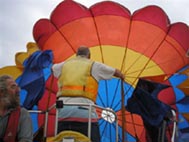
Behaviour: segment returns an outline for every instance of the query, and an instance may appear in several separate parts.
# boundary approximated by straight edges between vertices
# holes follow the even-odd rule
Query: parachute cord
[[[127,138],[125,135],[125,129],[126,131],[125,122],[126,122],[125,115],[125,111],[126,111],[124,103],[125,101],[124,85],[124,80],[121,80],[121,104],[122,118],[122,141],[124,142],[124,139],[128,139]],[[139,142],[140,142],[140,141],[137,135],[136,130],[137,132],[135,125],[134,124],[134,120],[132,112],[131,115],[131,119],[133,123],[134,126],[133,126],[135,134],[136,141]]]
[[[48,121],[48,118],[45,117],[48,117],[49,107],[51,96],[52,91],[52,87],[54,80],[54,75],[52,75],[52,78],[50,84],[50,89],[48,91],[48,98],[46,107],[44,120],[45,124],[45,127],[43,128],[45,133],[44,132],[43,142],[46,142],[47,134],[48,124],[49,123],[45,121]]]
[[[76,51],[71,43],[68,39],[68,37],[67,39],[63,32],[59,29],[60,28],[56,26],[56,23],[55,25],[52,21],[51,23],[56,29],[65,40],[68,44],[72,50],[72,52],[73,50],[75,54],[76,52]]]
[[[122,137],[124,138],[123,136],[125,135],[123,134],[125,130],[125,126],[123,124],[123,119],[125,122],[125,113],[124,98],[125,98],[124,95],[125,97],[124,91],[124,82],[122,79],[122,85],[121,89],[122,93],[122,124],[123,130],[122,128],[123,132],[122,130]],[[129,38],[130,38],[131,28],[130,28],[129,29],[129,34],[127,38],[125,48],[126,46],[125,50],[125,54],[124,55],[122,64],[121,69],[122,70],[124,69],[126,65],[125,61],[127,56],[127,51],[129,50],[127,50]],[[136,131],[136,127],[134,123],[134,120],[133,115],[134,114],[130,113],[131,115],[131,119],[134,126],[133,129],[134,127],[135,137],[137,142],[139,141]],[[131,16],[130,23],[130,27],[131,27],[132,22],[132,18]],[[126,69],[124,73],[125,74],[127,74]],[[129,90],[125,92],[127,95],[127,93],[130,89]]]
[[[164,40],[163,40],[162,40],[156,49],[153,53],[149,58],[145,64],[144,65],[140,72],[132,83],[133,84],[134,84],[138,81],[137,80],[141,75],[151,60],[153,56],[154,57],[156,52],[158,51],[161,46],[159,45],[163,44],[163,41],[165,40],[166,36],[164,38]],[[132,66],[131,66],[127,69],[129,70],[134,64],[135,63],[139,60],[142,55],[141,56],[137,58],[137,61],[136,59]],[[144,53],[148,50],[150,46],[146,48]],[[131,113],[132,119],[132,120],[134,123],[133,118],[132,114]],[[134,129],[136,130],[135,126],[134,124]],[[136,132],[137,131],[135,131],[135,135],[137,135]],[[130,90],[129,88],[128,92]]]
[[[48,98],[47,102],[46,111],[48,111],[51,97],[52,90],[52,86],[54,81],[54,75],[52,75],[52,78],[50,84],[50,89],[48,91]]]
[[[122,141],[124,142],[125,138],[125,108],[124,101],[125,103],[124,94],[124,82],[125,81],[121,80],[121,103],[122,101],[121,106],[122,110],[121,108],[122,112]]]
[[[134,135],[136,139],[136,142],[141,142],[139,138],[138,137],[136,127],[134,122],[134,118],[132,113],[130,113],[131,117],[131,120],[133,125],[134,133],[135,131]],[[124,94],[124,89],[122,89],[124,87],[123,84],[124,84],[124,81],[121,82],[123,82],[122,85],[123,87],[121,88],[121,90],[123,95],[122,94],[123,98],[122,96],[123,99],[125,95],[126,94],[128,93],[128,89]],[[124,106],[125,112],[126,110]],[[123,104],[123,103],[122,102],[122,104]],[[125,114],[124,113],[124,115],[125,115]]]
[[[95,17],[92,11],[90,10],[92,9],[89,9],[90,13],[91,13],[92,17],[95,27],[98,41],[100,46],[100,50],[102,63],[104,63],[104,59],[103,54],[101,41],[100,36],[98,29],[98,27],[96,21],[94,17]]]

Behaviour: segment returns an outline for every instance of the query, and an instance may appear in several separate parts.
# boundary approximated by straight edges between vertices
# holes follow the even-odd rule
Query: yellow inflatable
[[[70,139],[73,139],[74,141],[75,142],[91,142],[91,140],[86,136],[78,132],[74,131],[64,131],[60,132],[57,136],[53,137],[51,137],[47,138],[47,142],[62,142],[64,138],[66,140]]]
[[[16,79],[22,74],[24,69],[23,64],[24,61],[28,58],[35,52],[39,50],[39,49],[36,43],[32,42],[28,42],[27,45],[27,52],[17,52],[15,56],[15,65],[11,66],[7,66],[2,68],[0,68],[0,75],[4,75],[5,74],[10,75],[15,79]]]

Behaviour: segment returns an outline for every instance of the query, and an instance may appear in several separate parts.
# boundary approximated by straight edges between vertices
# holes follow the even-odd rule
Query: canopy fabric
[[[43,95],[45,88],[45,75],[46,75],[43,71],[44,68],[49,67],[49,66],[52,62],[53,56],[52,57],[52,52],[49,50],[45,51],[37,51],[32,54],[25,62],[25,68],[23,73],[20,77],[20,79],[18,83],[21,88],[22,89],[26,91],[27,91],[27,96],[24,101],[23,106],[28,109],[32,109],[33,106],[36,105]]]

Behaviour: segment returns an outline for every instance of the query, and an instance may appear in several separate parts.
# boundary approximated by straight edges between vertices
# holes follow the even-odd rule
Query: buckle
[[[57,100],[56,103],[56,108],[63,108],[64,105],[63,100]]]

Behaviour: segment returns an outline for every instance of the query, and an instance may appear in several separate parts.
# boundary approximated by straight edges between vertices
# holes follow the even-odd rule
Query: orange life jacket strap
[[[60,89],[65,90],[83,90],[84,91],[85,90],[85,86],[64,86]]]
[[[95,93],[96,93],[94,90],[88,87],[82,86],[64,86],[60,89],[65,90],[76,90],[83,91],[94,94]]]

